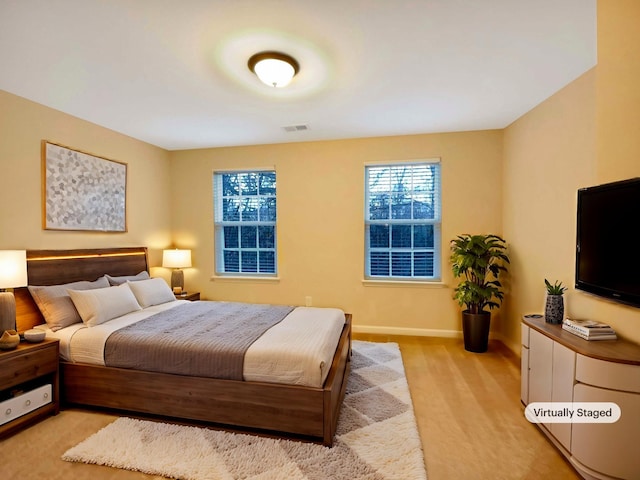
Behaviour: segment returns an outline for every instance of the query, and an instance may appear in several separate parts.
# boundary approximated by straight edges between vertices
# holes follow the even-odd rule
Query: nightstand
[[[21,342],[16,349],[7,351],[0,351],[0,438],[13,433],[24,426],[34,422],[50,414],[57,414],[59,410],[59,340],[45,340],[39,343]]]
[[[200,292],[189,292],[181,294],[176,294],[175,297],[180,300],[196,301],[200,300]]]

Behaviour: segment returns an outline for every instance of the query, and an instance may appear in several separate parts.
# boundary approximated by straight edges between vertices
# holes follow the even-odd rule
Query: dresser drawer
[[[58,352],[57,343],[53,343],[38,349],[28,349],[21,353],[17,352],[9,358],[0,358],[0,389],[5,389],[43,375],[56,372],[58,368]]]
[[[608,362],[578,354],[576,366],[576,379],[578,382],[613,390],[617,390],[636,393],[640,393],[640,366],[636,365]]]
[[[523,347],[529,348],[530,329],[531,328],[526,325],[522,323],[521,324],[521,343]]]

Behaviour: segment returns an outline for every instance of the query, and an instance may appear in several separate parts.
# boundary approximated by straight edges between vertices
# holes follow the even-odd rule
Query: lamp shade
[[[2,250],[0,253],[0,289],[22,287],[27,286],[28,282],[27,271],[26,254],[26,250]]]
[[[166,268],[188,268],[192,266],[191,257],[191,250],[181,249],[172,249],[168,250],[163,250],[163,262],[162,266]]]

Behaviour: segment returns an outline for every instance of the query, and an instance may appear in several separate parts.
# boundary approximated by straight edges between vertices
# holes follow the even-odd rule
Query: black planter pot
[[[466,310],[462,312],[462,321],[464,342],[465,350],[472,352],[479,353],[487,352],[488,347],[488,341],[490,326],[491,312],[482,312],[477,314],[473,314]]]
[[[545,307],[545,319],[546,323],[557,324],[562,324],[564,317],[564,303],[562,295],[547,295]]]

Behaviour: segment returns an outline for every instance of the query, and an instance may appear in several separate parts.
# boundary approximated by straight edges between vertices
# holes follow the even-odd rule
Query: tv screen
[[[576,284],[576,288],[623,303],[640,307],[640,178],[626,180],[582,189],[578,190],[577,209]]]

